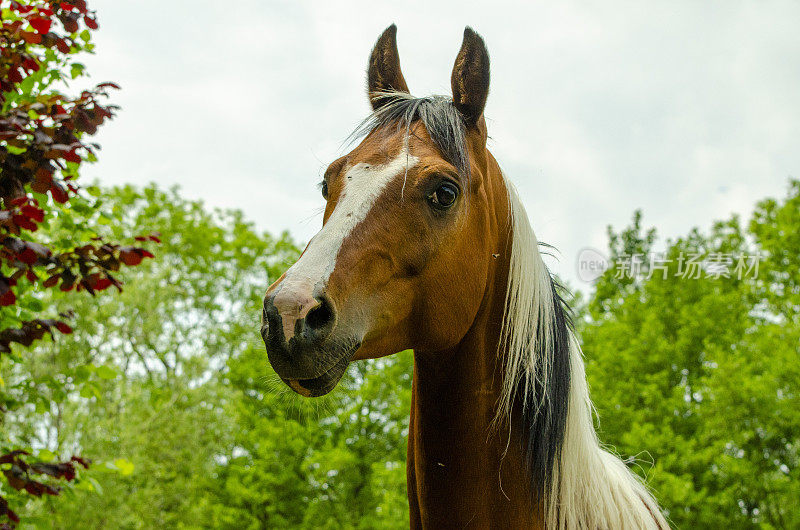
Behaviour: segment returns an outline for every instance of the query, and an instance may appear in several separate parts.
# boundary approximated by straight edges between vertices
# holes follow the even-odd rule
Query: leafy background
[[[258,314],[266,278],[275,279],[299,252],[289,237],[259,233],[236,212],[212,211],[171,191],[153,187],[105,189],[106,203],[122,222],[114,230],[160,231],[163,239],[155,258],[125,273],[127,287],[120,295],[100,294],[97,299],[62,298],[46,301],[76,310],[75,333],[25,352],[25,363],[38,381],[68,375],[80,382],[86,366],[104,367],[85,374],[92,390],[75,394],[44,394],[49,403],[34,416],[6,417],[5,426],[18,441],[66,456],[77,452],[105,462],[122,461],[121,470],[93,466],[63,498],[28,501],[21,515],[27,525],[44,528],[406,528],[405,440],[410,399],[411,355],[407,351],[382,360],[354,364],[343,387],[320,400],[306,400],[288,391],[268,367],[258,332]],[[669,243],[669,250],[766,252],[757,279],[694,280],[659,276],[623,285],[611,272],[599,280],[593,295],[577,302],[578,320],[602,439],[623,455],[636,457],[633,468],[646,477],[677,528],[796,528],[800,523],[794,504],[800,493],[798,474],[800,299],[799,236],[800,182],[794,181],[785,198],[760,201],[746,226],[734,218]],[[614,237],[613,255],[645,251],[651,243],[638,218]],[[5,366],[6,389],[26,387],[19,374]]]

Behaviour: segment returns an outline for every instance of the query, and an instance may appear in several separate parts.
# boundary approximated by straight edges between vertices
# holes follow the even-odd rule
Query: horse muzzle
[[[284,382],[297,393],[307,397],[314,397],[326,394],[333,389],[344,374],[352,356],[358,348],[357,342],[336,337],[337,312],[333,301],[323,293],[314,293],[291,289],[278,289],[264,297],[261,333],[271,365]]]

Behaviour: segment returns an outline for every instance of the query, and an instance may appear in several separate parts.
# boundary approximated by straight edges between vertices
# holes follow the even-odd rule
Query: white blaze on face
[[[397,176],[404,173],[418,162],[418,158],[410,154],[407,145],[395,158],[385,164],[377,165],[359,163],[351,167],[344,176],[344,187],[334,210],[322,229],[312,238],[302,256],[287,272],[278,289],[305,293],[312,296],[315,286],[326,284],[335,267],[340,248],[347,237],[360,222],[364,220],[388,184]]]

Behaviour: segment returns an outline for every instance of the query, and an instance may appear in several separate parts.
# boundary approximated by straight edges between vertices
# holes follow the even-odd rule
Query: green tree
[[[27,368],[41,379],[66,374],[72,384],[90,388],[77,399],[59,403],[45,412],[34,430],[21,423],[15,427],[35,445],[44,445],[54,453],[79,450],[100,461],[72,496],[74,501],[63,506],[48,519],[34,517],[43,507],[29,506],[30,518],[43,528],[126,528],[203,527],[206,511],[213,501],[207,498],[207,481],[236,426],[230,421],[233,394],[228,387],[220,384],[229,357],[259,340],[257,307],[267,275],[275,276],[298,251],[285,236],[278,240],[256,232],[237,212],[209,211],[200,203],[183,200],[175,191],[165,192],[152,187],[140,190],[127,187],[106,192],[106,207],[119,221],[104,227],[109,238],[132,229],[162,232],[162,244],[157,257],[125,275],[128,286],[119,296],[98,295],[98,300],[78,302],[75,334],[55,345],[42,345],[27,359]],[[24,377],[24,372],[16,372],[9,378]]]
[[[715,224],[707,236],[696,229],[686,237],[666,244],[665,259],[658,263],[667,269],[643,267],[640,277],[622,277],[620,268],[611,268],[599,281],[590,306],[592,318],[581,329],[589,379],[599,416],[601,436],[622,454],[635,455],[645,447],[649,452],[638,459],[656,463],[650,470],[640,466],[677,528],[707,528],[755,526],[766,528],[795,528],[800,522],[790,499],[799,497],[798,476],[800,361],[796,304],[800,250],[797,237],[800,186],[794,181],[784,202],[769,200],[760,202],[746,233],[737,218]],[[638,213],[631,228],[611,237],[612,262],[625,263],[634,254],[652,254],[655,231],[643,232]],[[705,267],[693,269],[692,259]],[[736,270],[741,258],[745,268]]]

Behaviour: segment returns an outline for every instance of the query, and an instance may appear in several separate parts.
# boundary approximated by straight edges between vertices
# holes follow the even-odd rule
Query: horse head
[[[364,139],[350,152],[328,165],[321,188],[326,204],[322,229],[312,238],[298,260],[268,289],[264,302],[262,333],[273,368],[292,389],[305,396],[321,396],[335,387],[351,360],[378,357],[406,349],[437,351],[455,346],[468,330],[483,299],[493,254],[497,256],[499,240],[494,219],[507,213],[504,205],[492,205],[503,185],[488,168],[491,156],[486,148],[487,133],[483,112],[489,90],[489,58],[482,38],[468,27],[452,72],[452,98],[440,96],[417,98],[411,97],[400,67],[394,24],[383,32],[371,53],[368,66],[368,95],[374,111],[359,129]]]

